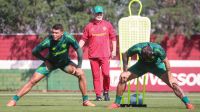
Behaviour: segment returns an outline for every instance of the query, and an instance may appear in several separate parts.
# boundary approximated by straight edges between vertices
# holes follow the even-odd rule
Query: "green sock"
[[[88,100],[88,95],[84,95],[83,97],[82,95],[83,102],[87,100]]]
[[[186,96],[185,95],[182,99],[182,101],[186,104],[190,103],[190,101],[188,97]]]
[[[115,103],[118,104],[122,103],[121,102],[122,96],[120,96],[116,95]]]
[[[13,97],[13,101],[14,100],[17,102],[18,101],[20,97],[16,95],[14,95]]]

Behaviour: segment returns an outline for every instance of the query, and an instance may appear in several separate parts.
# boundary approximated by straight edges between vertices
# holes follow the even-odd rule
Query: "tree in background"
[[[77,33],[81,32],[85,24],[90,20],[91,8],[96,5],[100,5],[104,6],[106,13],[105,17],[112,22],[116,29],[118,28],[118,22],[121,17],[129,16],[128,10],[128,6],[129,0],[0,0],[0,33],[10,34],[17,33],[24,33],[29,34],[31,33],[40,34],[47,31],[54,24],[59,22],[59,23],[63,24],[66,30],[72,33]],[[183,34],[189,37],[194,34],[200,32],[200,0],[141,0],[143,7],[142,16],[146,16],[150,18],[152,23],[152,33],[162,35],[166,33],[173,35],[179,34]],[[137,14],[139,6],[138,4],[134,4],[132,8],[133,13]]]
[[[180,34],[186,35],[188,37],[197,33],[200,32],[200,1],[198,0],[149,0],[149,2],[145,2],[145,12],[146,15],[151,18],[152,24],[152,32],[156,34],[163,34],[167,33],[173,36],[173,35]]]

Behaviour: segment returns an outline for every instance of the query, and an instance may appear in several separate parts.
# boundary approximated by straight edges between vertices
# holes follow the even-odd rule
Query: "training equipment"
[[[141,17],[140,15],[142,8],[142,3],[139,1],[141,0],[131,0],[129,4],[129,12],[130,16],[128,17],[124,17],[120,19],[118,23],[119,27],[119,41],[120,53],[121,71],[123,71],[122,54],[123,52],[127,51],[127,49],[136,44],[142,42],[148,42],[150,41],[150,37],[151,23],[149,18],[145,17]],[[131,4],[135,2],[139,3],[140,7],[138,14],[133,16],[131,10]],[[146,89],[145,84],[146,80],[146,76],[144,77],[143,88],[143,104],[144,102],[145,91]],[[130,103],[130,82],[128,82],[128,103]],[[139,81],[137,77],[136,95],[137,94],[139,94]],[[122,102],[121,106],[124,107],[131,105],[129,104],[125,104],[124,98],[122,95]],[[136,97],[136,102],[138,102],[138,97]],[[131,59],[132,58],[129,58],[129,63]],[[145,104],[144,106],[146,106]]]
[[[136,99],[138,97],[138,104],[141,105],[144,103],[142,102],[143,100],[142,101],[143,97],[141,94],[134,94],[132,96],[131,94],[130,101],[131,106],[132,105],[136,105],[137,104]],[[136,95],[140,95],[138,96]]]

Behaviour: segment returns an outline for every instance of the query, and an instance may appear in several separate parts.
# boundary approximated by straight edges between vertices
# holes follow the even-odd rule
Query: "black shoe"
[[[103,99],[99,96],[97,96],[95,100],[96,101],[102,101]]]
[[[109,93],[108,92],[104,92],[103,96],[104,94],[104,101],[110,101]]]

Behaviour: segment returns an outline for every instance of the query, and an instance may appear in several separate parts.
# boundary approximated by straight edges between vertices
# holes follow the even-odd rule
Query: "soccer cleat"
[[[194,109],[194,107],[191,103],[187,103],[189,104],[186,104],[186,108],[192,110]]]
[[[115,109],[120,108],[120,104],[113,103],[107,107],[110,109]]]
[[[99,96],[97,96],[95,100],[96,101],[102,101],[103,99]]]
[[[88,100],[83,102],[83,106],[89,106],[94,107],[97,106]]]
[[[103,96],[104,94],[104,101],[110,101],[109,93],[108,92],[104,92]]]
[[[16,101],[14,100],[10,100],[7,104],[8,107],[16,106]]]

